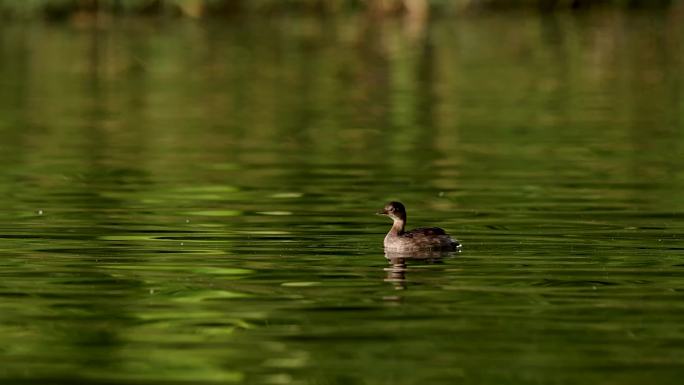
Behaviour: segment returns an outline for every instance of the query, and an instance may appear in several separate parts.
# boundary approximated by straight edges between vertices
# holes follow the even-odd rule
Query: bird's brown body
[[[401,252],[424,250],[456,250],[460,245],[460,243],[447,234],[443,229],[437,227],[417,228],[409,231],[405,231],[406,217],[407,219],[405,207],[399,202],[389,202],[378,214],[389,216],[393,221],[393,226],[384,238],[384,244],[385,250]]]

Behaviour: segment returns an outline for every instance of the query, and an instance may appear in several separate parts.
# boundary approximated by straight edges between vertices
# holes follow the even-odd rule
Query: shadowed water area
[[[684,369],[684,188],[683,13],[597,11],[548,15],[513,13],[471,15],[459,18],[375,20],[362,15],[324,18],[286,16],[219,20],[113,19],[68,23],[17,22],[0,24],[0,358],[1,383],[187,384],[677,384]],[[381,244],[391,222],[373,214],[389,200],[401,200],[408,208],[408,227],[441,226],[463,243],[463,252],[453,255],[419,255],[387,261]]]

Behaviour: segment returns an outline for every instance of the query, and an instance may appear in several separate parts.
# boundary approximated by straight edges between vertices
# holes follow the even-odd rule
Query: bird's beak
[[[387,211],[384,209],[378,211],[377,210],[376,215],[387,215]]]

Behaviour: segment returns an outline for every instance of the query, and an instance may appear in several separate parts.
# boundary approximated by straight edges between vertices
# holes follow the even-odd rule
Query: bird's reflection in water
[[[391,282],[396,290],[406,290],[406,274],[408,270],[408,265],[415,264],[421,265],[424,264],[439,264],[443,263],[443,259],[454,256],[460,252],[460,249],[456,251],[439,251],[429,250],[409,252],[392,252],[386,251],[385,256],[391,266],[384,269],[386,272],[385,282]]]

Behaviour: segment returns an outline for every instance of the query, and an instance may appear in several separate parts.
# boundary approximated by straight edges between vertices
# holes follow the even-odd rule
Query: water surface
[[[0,362],[0,379],[5,383],[200,384],[227,383],[264,384],[676,384],[684,368],[684,231],[682,97],[682,30],[677,13],[597,11],[554,15],[484,14],[455,19],[378,21],[360,16],[319,19],[310,16],[197,21],[108,19],[73,23],[14,22],[0,25],[0,197]],[[390,264],[381,246],[389,222],[372,214],[392,198],[406,203],[410,226],[442,226],[464,243],[463,253]]]

